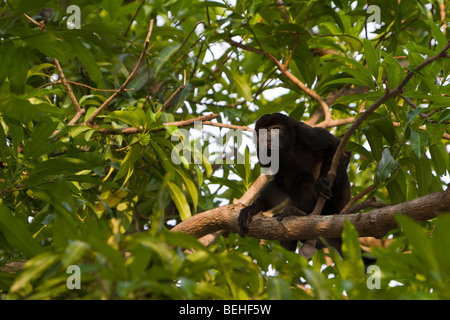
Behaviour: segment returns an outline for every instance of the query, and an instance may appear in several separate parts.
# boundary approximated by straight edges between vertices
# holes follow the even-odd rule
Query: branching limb
[[[133,70],[125,81],[118,90],[102,103],[102,105],[93,112],[91,116],[86,122],[87,125],[92,125],[94,120],[96,116],[102,112],[117,96],[123,92],[128,84],[132,79],[136,73],[143,59],[147,52],[153,27],[153,18],[150,22],[149,30],[144,44],[144,48],[140,56],[136,65]]]
[[[72,89],[69,84],[69,83],[64,74],[60,64],[58,60],[55,58],[53,58],[53,61],[58,72],[61,81],[68,92],[70,98],[76,110],[76,114],[68,124],[68,125],[72,125],[77,123],[80,118],[85,114],[85,110],[81,108],[74,94]],[[36,21],[26,14],[24,13],[25,17],[33,23],[38,26],[40,30],[44,31],[45,29],[45,21],[43,20],[39,22]]]
[[[386,91],[385,94],[376,101],[365,111],[360,115],[344,135],[336,151],[328,174],[328,178],[331,184],[333,183],[339,163],[339,161],[344,152],[346,145],[350,138],[360,125],[379,107],[393,97],[402,93],[406,85],[416,72],[418,72],[426,66],[441,58],[446,57],[446,52],[450,46],[450,40],[439,53],[423,62],[412,71],[408,72],[403,80],[395,89]],[[322,197],[320,197],[312,214],[313,215],[317,215],[321,213],[326,200]]]
[[[72,90],[68,81],[65,77],[62,69],[59,62],[55,57],[53,60],[61,80],[64,86],[68,92],[70,98],[76,110],[76,114],[68,124],[68,125],[72,125],[76,124],[81,117],[85,114],[85,109],[82,109],[79,104]]]

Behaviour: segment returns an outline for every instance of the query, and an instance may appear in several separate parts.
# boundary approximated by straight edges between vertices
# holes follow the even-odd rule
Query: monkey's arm
[[[277,206],[287,199],[288,196],[281,187],[276,179],[274,179],[267,184],[261,191],[257,198],[255,199],[251,205],[241,210],[238,219],[239,226],[242,234],[248,233],[248,225],[251,220],[252,216],[260,212],[267,211]]]

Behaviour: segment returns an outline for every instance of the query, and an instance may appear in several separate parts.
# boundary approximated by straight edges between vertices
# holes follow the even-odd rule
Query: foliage
[[[447,42],[440,6],[444,1],[369,1],[380,8],[380,26],[368,22],[367,1],[270,1],[266,0],[210,1],[77,1],[81,14],[81,29],[69,29],[66,2],[14,0],[0,4],[0,226],[0,269],[15,261],[27,261],[19,272],[0,271],[0,298],[125,299],[337,299],[410,298],[449,299],[448,291],[450,263],[447,253],[450,221],[447,215],[420,225],[400,216],[398,229],[390,233],[394,240],[388,248],[371,249],[381,271],[380,289],[369,289],[367,283],[371,276],[364,271],[357,232],[347,223],[343,235],[343,258],[331,251],[334,264],[326,266],[327,256],[320,250],[309,263],[297,254],[286,251],[277,244],[231,234],[206,248],[188,236],[169,232],[170,226],[195,214],[241,197],[258,175],[258,166],[251,168],[248,148],[237,148],[232,163],[221,164],[222,151],[208,155],[205,150],[224,140],[229,129],[222,129],[218,135],[202,126],[201,138],[183,137],[182,127],[165,124],[217,112],[220,122],[248,126],[264,113],[283,111],[304,122],[320,112],[320,104],[282,74],[266,56],[231,46],[226,40],[242,41],[277,58],[298,79],[325,99],[339,93],[329,106],[333,119],[350,119],[404,79],[404,74],[441,50]],[[354,196],[374,183],[375,188],[368,196],[389,204],[400,203],[444,189],[450,165],[448,136],[450,59],[440,59],[416,73],[401,95],[389,100],[364,122],[346,147],[354,153],[350,173]],[[126,81],[143,50],[150,19],[154,19],[149,51],[126,89],[90,123],[86,123],[96,109]],[[52,59],[57,59],[84,114],[76,125],[68,125],[77,113]],[[81,267],[81,289],[67,289],[70,265]],[[170,156],[179,143],[191,151],[176,165]],[[331,128],[334,135],[343,136],[350,122]],[[37,21],[45,20],[45,31],[39,28],[23,14]],[[136,128],[138,133],[126,134],[126,128]]]

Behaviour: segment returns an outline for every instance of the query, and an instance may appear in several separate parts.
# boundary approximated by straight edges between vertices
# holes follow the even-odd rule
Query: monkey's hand
[[[329,179],[325,176],[321,176],[316,180],[315,185],[315,189],[318,194],[319,192],[319,195],[324,197],[327,200],[331,199],[332,195],[331,189],[330,188]]]
[[[249,230],[248,225],[251,220],[252,216],[258,213],[259,212],[258,208],[255,208],[255,206],[249,206],[241,210],[238,218],[238,222],[241,233],[242,234],[247,234]]]

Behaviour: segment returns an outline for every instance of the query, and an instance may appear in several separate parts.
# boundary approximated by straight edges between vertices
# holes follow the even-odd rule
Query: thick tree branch
[[[262,214],[254,216],[247,235],[252,237],[269,240],[275,240],[316,239],[320,237],[331,238],[340,238],[345,220],[349,220],[355,227],[361,237],[372,236],[379,238],[385,235],[391,230],[397,227],[394,217],[398,214],[404,214],[418,221],[424,221],[434,218],[439,214],[450,210],[450,187],[446,191],[433,193],[420,198],[403,203],[373,210],[369,212],[360,214],[321,216],[310,215],[303,217],[288,216],[280,222],[276,219]],[[241,204],[231,204],[195,215],[172,228],[172,232],[183,232],[199,238],[220,230],[224,230],[235,233],[239,233],[238,217],[240,210],[245,207]]]
[[[268,176],[261,174],[255,181],[243,196],[239,199],[235,199],[232,204],[242,207],[242,205],[246,206],[250,205],[259,193],[262,188],[269,180]],[[216,240],[225,230],[219,230],[201,237],[199,240],[203,245],[208,246]]]

